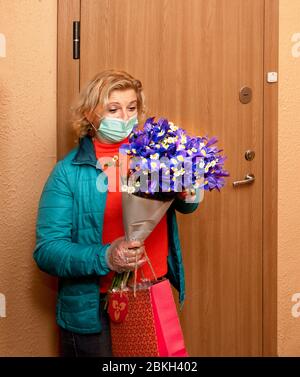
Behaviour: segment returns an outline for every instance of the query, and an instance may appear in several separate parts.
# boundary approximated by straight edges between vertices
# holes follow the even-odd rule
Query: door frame
[[[278,72],[279,32],[279,0],[264,0],[264,54],[263,69],[265,77],[263,79],[263,119],[264,123],[263,138],[263,239],[262,264],[263,268],[262,279],[262,344],[263,356],[277,356],[277,247],[278,181],[278,147],[278,83],[266,83],[266,72]],[[69,150],[75,146],[75,142],[70,125],[70,103],[78,95],[80,79],[80,59],[74,61],[72,55],[73,21],[80,21],[80,0],[57,0],[58,21],[57,44],[57,160],[63,157]]]
[[[266,76],[267,72],[278,72],[279,38],[279,0],[265,0],[264,41],[264,87],[263,98],[264,104],[263,113],[264,124],[263,131],[263,235],[263,300],[262,304],[263,312],[263,356],[278,356],[277,345],[277,247],[278,231],[277,227],[278,209],[278,99],[278,83],[267,83]]]

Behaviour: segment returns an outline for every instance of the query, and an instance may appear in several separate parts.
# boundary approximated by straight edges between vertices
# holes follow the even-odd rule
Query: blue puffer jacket
[[[103,225],[103,218],[105,209],[107,192],[99,192],[96,186],[96,181],[101,169],[97,167],[97,163],[92,140],[87,136],[82,138],[78,147],[74,149],[62,160],[56,164],[44,187],[39,204],[36,231],[36,246],[34,252],[34,259],[41,270],[59,278],[58,294],[56,309],[56,319],[58,325],[70,331],[78,333],[95,333],[101,331],[99,286],[99,278],[110,272],[105,259],[105,254],[109,244],[101,244]],[[188,214],[197,208],[197,204],[189,204],[176,199],[167,212],[169,245],[168,262],[168,272],[167,276],[172,284],[179,292],[179,299],[182,303],[184,299],[184,272],[176,219],[175,210]]]

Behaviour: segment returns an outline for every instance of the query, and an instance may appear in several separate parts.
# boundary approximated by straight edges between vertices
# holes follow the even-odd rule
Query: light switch
[[[267,75],[267,82],[271,83],[279,81],[278,80],[278,76],[277,72],[268,72]]]

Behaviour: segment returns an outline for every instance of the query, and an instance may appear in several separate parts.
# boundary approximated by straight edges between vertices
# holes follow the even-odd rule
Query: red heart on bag
[[[115,292],[110,295],[108,309],[108,313],[110,317],[110,318],[113,322],[120,323],[124,321],[125,320],[128,313],[128,304],[129,300],[127,294],[123,292]]]

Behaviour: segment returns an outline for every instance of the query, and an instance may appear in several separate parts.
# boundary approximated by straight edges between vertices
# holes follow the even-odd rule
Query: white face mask
[[[135,115],[126,121],[121,119],[117,118],[106,117],[100,120],[99,127],[97,131],[93,125],[92,125],[96,131],[99,136],[103,139],[113,142],[119,142],[125,139],[130,134],[134,127],[138,122],[137,115]]]

